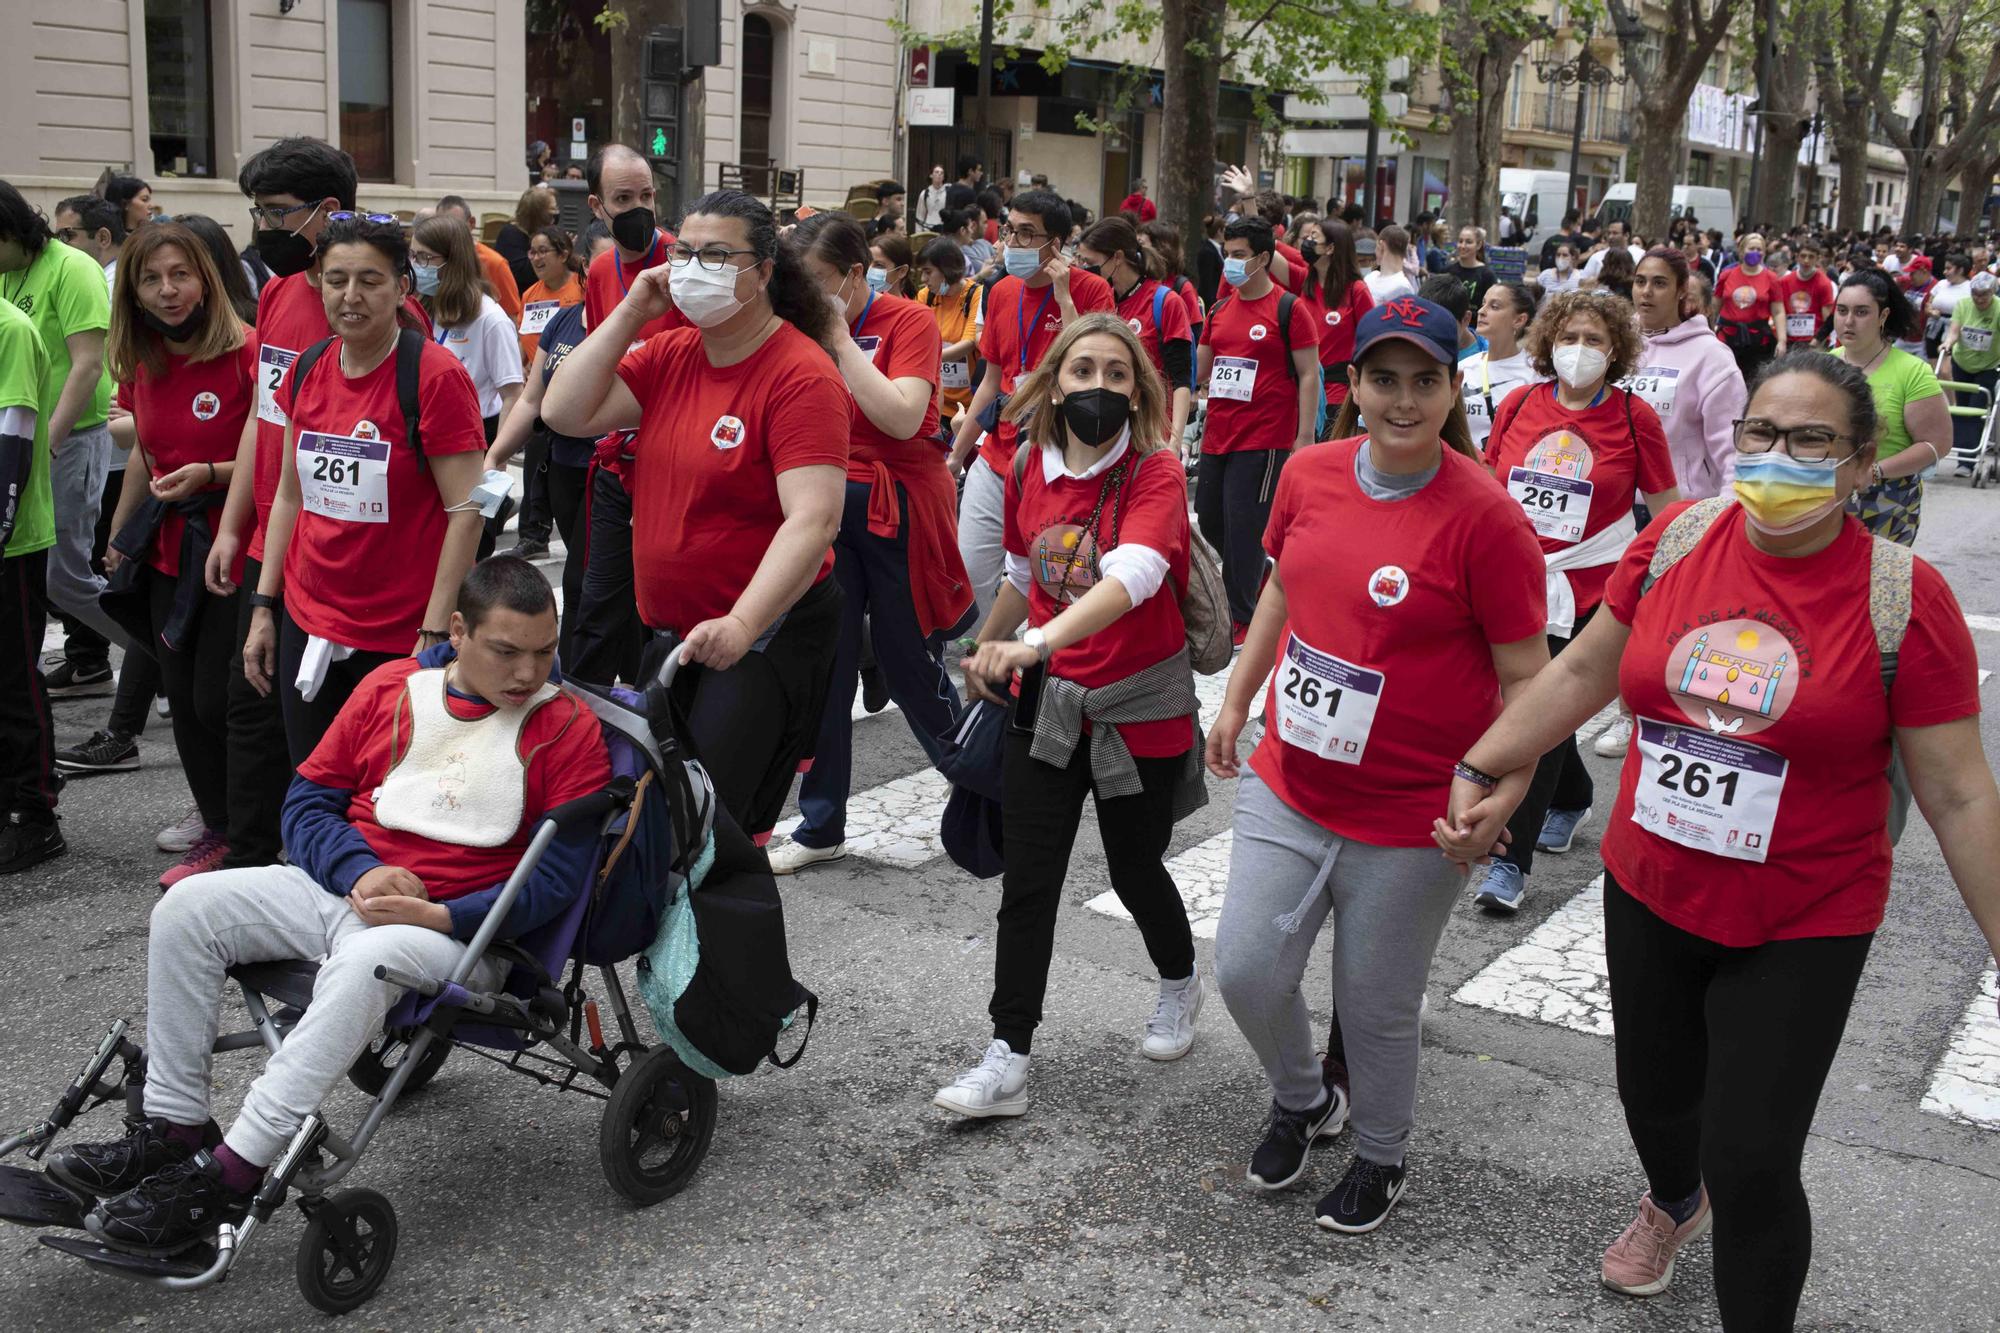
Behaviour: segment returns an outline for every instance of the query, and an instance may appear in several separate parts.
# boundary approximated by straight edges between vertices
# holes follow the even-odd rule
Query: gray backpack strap
[[[1905,638],[1912,609],[1914,556],[1909,548],[1877,536],[1872,543],[1870,565],[1869,612],[1880,659],[1880,670],[1885,696],[1891,698],[1899,661],[1900,648]],[[1899,748],[1892,741],[1892,755],[1888,776],[1891,792],[1887,824],[1892,847],[1899,842],[1908,821],[1912,796]]]
[[[1640,590],[1642,597],[1671,568],[1694,549],[1716,520],[1734,500],[1718,496],[1697,501],[1671,521],[1657,543]]]

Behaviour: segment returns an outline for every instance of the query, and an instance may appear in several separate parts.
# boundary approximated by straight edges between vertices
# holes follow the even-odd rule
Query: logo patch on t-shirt
[[[367,419],[360,419],[349,433],[355,438],[363,440],[375,440],[381,438],[381,432],[375,423]]]
[[[1341,321],[1343,312],[1337,309],[1326,311],[1325,318],[1325,323],[1329,326],[1337,326]]]
[[[1261,324],[1257,324],[1250,327],[1248,335],[1252,341],[1262,341],[1267,335],[1267,327]]]
[[[219,397],[214,392],[203,391],[196,395],[192,404],[192,412],[197,420],[205,421],[210,420],[219,414],[221,403]]]
[[[738,418],[732,415],[724,415],[718,419],[711,431],[711,442],[717,449],[733,449],[743,442],[745,431],[744,423]]]
[[[1799,670],[1789,641],[1769,625],[1756,620],[1740,618],[1703,625],[1684,633],[1667,655],[1665,685],[1689,723],[1720,735],[1749,735],[1764,730],[1781,718],[1798,690]]]
[[[1138,318],[1133,318],[1127,321],[1128,325],[1134,334],[1142,334],[1142,323]]]
[[[1409,588],[1409,578],[1402,568],[1392,565],[1379,567],[1369,578],[1367,592],[1378,607],[1387,608],[1397,605],[1406,598]]]
[[[1756,299],[1757,293],[1754,288],[1746,286],[1739,286],[1732,291],[1731,298],[1732,302],[1739,308],[1748,308]]]
[[[1574,432],[1566,429],[1556,431],[1544,437],[1530,450],[1523,463],[1528,470],[1551,476],[1579,480],[1588,478],[1592,468],[1592,452],[1587,442]]]
[[[1099,571],[1097,543],[1077,524],[1060,520],[1046,528],[1035,540],[1031,565],[1033,576],[1046,595],[1062,604],[1072,604],[1097,583]]]

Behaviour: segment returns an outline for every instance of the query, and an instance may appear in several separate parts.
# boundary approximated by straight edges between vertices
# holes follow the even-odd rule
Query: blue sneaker
[[[1518,866],[1496,859],[1490,864],[1475,899],[1476,906],[1510,914],[1518,910],[1525,893],[1525,878]]]
[[[1555,854],[1566,853],[1572,849],[1577,831],[1589,820],[1593,809],[1586,807],[1579,811],[1561,811],[1552,809],[1547,813],[1536,842],[1537,851]]]

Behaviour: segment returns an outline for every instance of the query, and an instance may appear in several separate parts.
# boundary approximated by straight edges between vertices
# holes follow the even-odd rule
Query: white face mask
[[[1564,384],[1575,390],[1595,383],[1602,378],[1608,365],[1608,356],[1602,351],[1580,344],[1569,344],[1555,348],[1551,359],[1558,376]]]
[[[746,303],[735,295],[737,279],[742,271],[730,264],[719,271],[711,271],[703,267],[698,260],[690,260],[685,264],[671,269],[669,280],[674,304],[696,327],[709,328],[726,321],[743,308]]]
[[[1572,257],[1558,254],[1555,258],[1555,267],[1560,272],[1567,272],[1573,267],[1573,261]]]

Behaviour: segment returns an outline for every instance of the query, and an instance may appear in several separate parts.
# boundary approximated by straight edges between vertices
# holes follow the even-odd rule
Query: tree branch
[[[1283,7],[1292,0],[1273,0],[1265,9],[1236,39],[1235,44],[1221,57],[1221,63],[1226,66],[1236,59],[1248,45],[1252,36]]]

